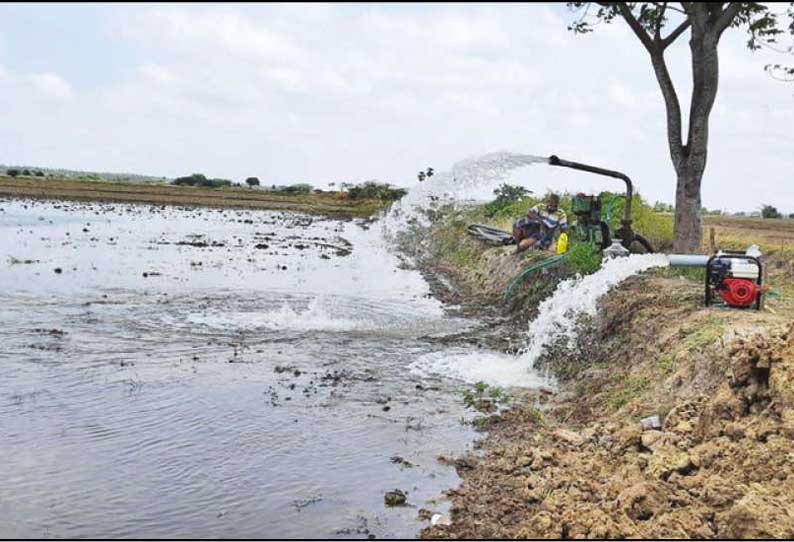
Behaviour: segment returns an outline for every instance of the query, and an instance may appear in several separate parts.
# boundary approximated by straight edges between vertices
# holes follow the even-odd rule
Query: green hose
[[[531,264],[512,280],[506,289],[503,295],[503,300],[506,301],[510,296],[518,285],[530,274],[534,272],[559,263],[565,259],[568,253],[564,254],[558,255]]]

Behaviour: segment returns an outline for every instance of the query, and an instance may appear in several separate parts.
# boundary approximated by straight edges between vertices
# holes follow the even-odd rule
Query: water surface
[[[0,537],[413,537],[422,525],[416,520],[417,508],[445,509],[433,498],[458,481],[453,470],[437,462],[436,455],[462,453],[474,436],[460,420],[464,415],[457,381],[410,372],[412,363],[443,348],[432,338],[459,332],[474,323],[453,317],[431,296],[420,274],[405,269],[386,248],[376,228],[365,221],[338,221],[277,212],[166,208],[144,205],[53,203],[2,200],[0,204],[0,421],[4,437],[0,441]],[[406,489],[411,507],[387,508],[382,504],[385,490]],[[397,455],[415,466],[392,462]]]

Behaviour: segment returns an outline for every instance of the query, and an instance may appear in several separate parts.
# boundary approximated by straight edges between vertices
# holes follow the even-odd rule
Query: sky
[[[375,179],[405,186],[416,182],[416,172],[429,166],[440,172],[467,157],[497,151],[551,155],[624,171],[647,200],[674,201],[675,175],[667,150],[664,105],[646,52],[624,24],[600,25],[589,35],[575,35],[566,29],[574,14],[561,4],[158,4],[0,4],[0,163],[174,177],[195,172],[236,180],[257,175],[264,184],[354,182]],[[748,52],[742,31],[728,31],[720,47],[720,90],[711,120],[709,162],[703,182],[703,204],[710,209],[753,210],[765,202],[794,213],[794,85],[777,82],[764,73],[763,65],[792,59],[768,51]],[[619,188],[612,181],[558,168],[536,166],[521,172],[517,181],[540,193],[548,189],[593,190]],[[666,53],[683,103],[687,103],[690,83],[688,47],[685,36]]]

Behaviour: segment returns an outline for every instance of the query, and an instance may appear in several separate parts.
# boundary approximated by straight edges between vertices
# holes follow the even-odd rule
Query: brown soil
[[[0,196],[4,196],[60,200],[120,202],[211,207],[224,207],[294,211],[339,216],[369,216],[384,207],[384,203],[376,200],[353,200],[345,198],[343,193],[328,193],[293,196],[275,195],[262,190],[243,188],[207,188],[137,183],[108,182],[61,179],[14,178],[0,175]]]
[[[751,311],[702,307],[702,285],[664,272],[650,272],[626,281],[602,300],[599,318],[584,325],[576,354],[557,352],[546,360],[561,380],[558,394],[525,393],[508,410],[488,417],[480,425],[489,431],[478,445],[481,453],[452,461],[463,479],[461,487],[447,492],[452,503],[450,524],[431,525],[422,531],[422,538],[679,538],[794,538],[794,323],[789,305],[776,300],[777,311]],[[510,256],[492,248],[492,268],[480,255],[473,266],[434,266],[452,274],[458,299],[488,300],[505,312],[517,310],[498,303],[497,293],[503,286],[495,275],[511,277],[514,273],[500,273],[500,261],[512,270]],[[640,419],[657,415],[662,427],[644,431]],[[772,280],[788,282],[786,266],[773,266]],[[531,285],[524,285],[520,294],[524,300]]]

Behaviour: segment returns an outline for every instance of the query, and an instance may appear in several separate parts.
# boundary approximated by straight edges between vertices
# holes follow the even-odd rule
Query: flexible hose
[[[516,288],[526,277],[532,273],[557,264],[563,261],[567,256],[567,252],[566,254],[558,255],[536,262],[530,265],[520,273],[510,282],[503,295],[503,300],[507,300]]]
[[[472,224],[467,227],[467,232],[471,235],[485,241],[504,245],[514,243],[513,235],[506,231],[482,224]]]

